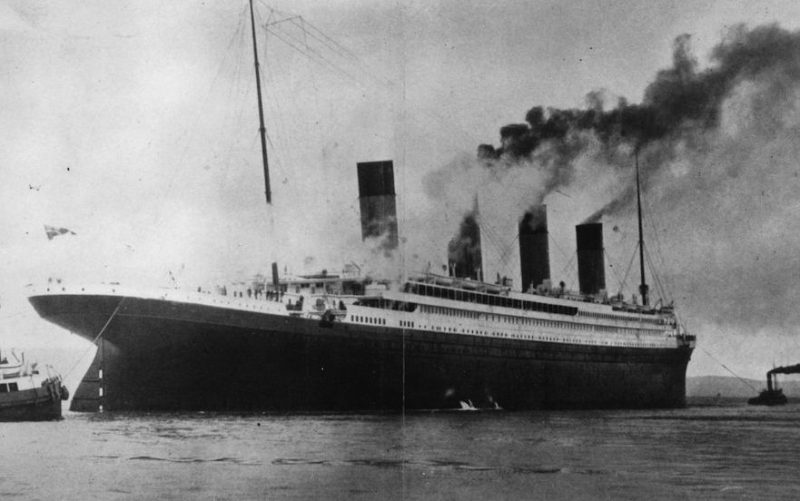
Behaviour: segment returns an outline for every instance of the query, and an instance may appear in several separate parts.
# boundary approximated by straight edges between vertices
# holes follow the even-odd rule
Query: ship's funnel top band
[[[393,174],[393,162],[389,160],[382,161],[362,162],[357,163],[359,190],[359,197],[395,195],[395,190]]]

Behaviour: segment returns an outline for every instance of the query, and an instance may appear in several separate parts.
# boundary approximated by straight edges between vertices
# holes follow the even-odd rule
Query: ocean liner
[[[513,290],[510,281],[480,281],[480,246],[453,262],[446,274],[420,273],[398,281],[366,279],[350,267],[341,272],[294,277],[279,276],[277,264],[272,264],[272,279],[208,290],[132,289],[117,284],[85,285],[50,283],[28,298],[41,317],[97,344],[97,352],[73,399],[71,410],[334,411],[428,409],[469,407],[514,409],[679,407],[685,405],[685,374],[695,339],[682,328],[671,306],[650,306],[642,268],[641,302],[626,302],[605,293],[603,234],[601,223],[581,224],[576,229],[580,291],[571,291],[550,282],[546,209],[542,206],[529,213],[520,225],[521,290]],[[396,249],[398,243],[392,161],[357,163],[362,237],[381,237],[388,249]],[[263,118],[260,112],[267,203],[271,203]],[[259,75],[252,7],[251,18],[257,80]]]

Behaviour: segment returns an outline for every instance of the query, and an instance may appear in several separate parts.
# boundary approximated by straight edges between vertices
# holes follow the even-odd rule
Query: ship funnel
[[[384,242],[382,246],[386,249],[396,249],[398,245],[398,236],[394,180],[393,173],[393,164],[391,160],[384,161],[362,162],[357,163],[362,239],[373,238],[383,238]]]
[[[519,224],[519,241],[521,276],[521,289],[524,293],[532,287],[535,288],[550,278],[547,218],[546,205],[541,204],[530,208],[525,214]]]
[[[584,294],[596,294],[605,288],[604,257],[602,223],[587,223],[576,226],[578,273],[580,292]]]
[[[458,233],[448,244],[448,275],[461,278],[483,279],[481,239],[478,217],[477,196],[473,210],[465,216],[459,227]]]

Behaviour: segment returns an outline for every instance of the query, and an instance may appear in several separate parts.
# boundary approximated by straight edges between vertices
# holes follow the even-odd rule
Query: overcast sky
[[[584,108],[589,91],[640,103],[658,71],[672,65],[674,38],[686,32],[701,69],[709,63],[709,52],[740,22],[751,28],[772,22],[793,33],[800,24],[800,7],[795,2],[721,1],[642,2],[630,1],[297,1],[258,3],[260,23],[280,21],[261,42],[274,204],[268,208],[264,200],[249,28],[245,1],[0,1],[0,194],[1,294],[4,343],[84,352],[89,344],[37,318],[26,301],[27,287],[55,276],[71,282],[117,281],[168,286],[171,272],[184,287],[249,277],[276,262],[294,272],[340,269],[345,262],[370,260],[370,251],[360,243],[355,162],[391,158],[395,161],[401,234],[405,237],[402,261],[409,270],[444,261],[446,245],[471,201],[467,187],[432,194],[429,176],[473,159],[479,143],[499,144],[499,127],[523,121],[530,107]],[[796,306],[800,297],[798,251],[795,150],[768,135],[748,150],[752,167],[729,176],[730,147],[696,159],[712,177],[715,166],[727,172],[725,181],[667,202],[673,187],[685,186],[691,168],[676,162],[657,191],[653,227],[660,232],[659,261],[684,320],[700,340],[688,374],[728,374],[712,356],[744,376],[761,378],[769,366],[800,362]],[[574,285],[574,226],[601,205],[615,179],[588,175],[548,198],[553,278]],[[635,247],[635,224],[629,211],[605,220],[610,263],[609,287],[614,293]],[[498,274],[516,274],[513,258],[502,258],[514,241],[514,219],[490,227],[485,246]],[[498,215],[507,209],[500,199],[524,200],[530,180],[488,187],[481,197],[482,210]],[[741,87],[725,103],[727,134],[736,136],[749,88]],[[66,227],[76,233],[47,240],[43,225]],[[781,138],[797,139],[792,115],[782,122]],[[627,294],[639,279],[628,277]]]

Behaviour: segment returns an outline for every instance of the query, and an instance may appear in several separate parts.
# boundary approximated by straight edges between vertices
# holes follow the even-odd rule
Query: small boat
[[[0,421],[33,421],[58,420],[62,418],[61,401],[69,399],[69,393],[66,387],[62,384],[61,377],[47,366],[42,374],[35,363],[27,364],[24,355],[19,358],[15,352],[11,351],[11,360],[4,353],[0,352]]]
[[[778,388],[779,389],[770,389],[761,391],[758,396],[748,399],[748,405],[765,405],[769,406],[780,405],[785,405],[788,401],[782,390]]]
[[[777,405],[785,405],[788,401],[782,390],[778,387],[777,374],[795,374],[800,373],[800,364],[797,365],[778,367],[767,372],[767,389],[761,391],[759,395],[748,400],[748,405],[766,405],[770,406]]]

